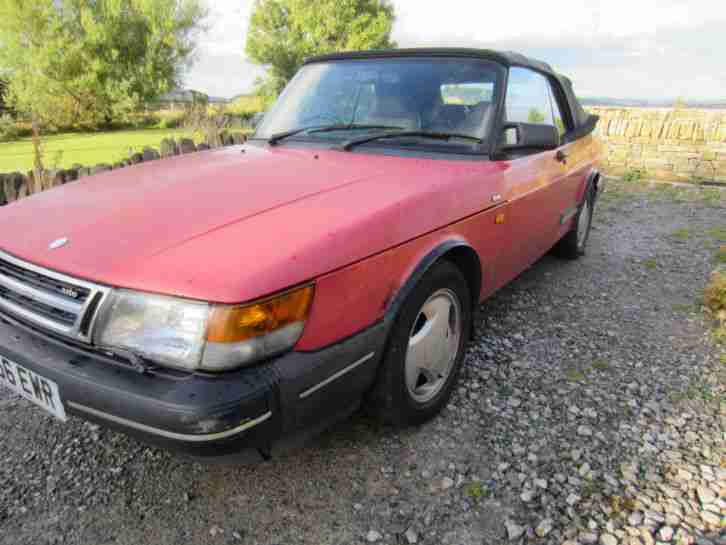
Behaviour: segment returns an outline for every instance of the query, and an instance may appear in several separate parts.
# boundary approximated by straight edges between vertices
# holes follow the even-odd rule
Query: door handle
[[[565,164],[567,163],[568,155],[565,151],[561,150],[556,151],[555,159],[559,162]]]

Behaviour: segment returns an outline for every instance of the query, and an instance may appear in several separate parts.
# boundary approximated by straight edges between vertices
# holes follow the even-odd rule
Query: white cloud
[[[726,51],[726,3],[721,0],[519,0],[504,1],[463,0],[393,0],[397,16],[393,35],[401,47],[439,46],[485,47],[517,50],[549,62],[572,77],[580,94],[589,95],[654,99],[679,96],[694,98],[726,98],[726,72],[723,56]],[[216,95],[227,96],[251,89],[254,81],[263,71],[244,60],[244,43],[253,0],[214,0],[209,28],[200,43],[199,60],[187,78],[187,85]]]
[[[264,73],[262,69],[246,60],[244,52],[245,40],[252,8],[253,0],[210,0],[209,4],[210,14],[205,23],[207,27],[200,37],[197,52],[197,60],[187,75],[185,83],[188,87],[202,91],[214,96],[228,97],[252,90],[255,80]]]
[[[456,38],[475,42],[508,40],[525,36],[534,38],[573,37],[592,35],[596,37],[622,37],[653,33],[673,28],[696,26],[717,20],[726,20],[726,4],[717,0],[561,0],[557,1],[525,0],[487,2],[479,0],[447,0],[444,4],[438,0],[394,0],[399,17],[395,30],[396,37],[404,42],[418,45]]]

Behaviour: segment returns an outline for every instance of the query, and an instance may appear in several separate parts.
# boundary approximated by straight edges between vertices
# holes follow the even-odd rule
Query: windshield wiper
[[[329,132],[341,130],[363,130],[384,129],[399,130],[403,127],[380,125],[350,124],[336,124],[320,126],[318,125],[294,129],[272,135],[267,141],[269,145],[275,145],[282,140],[295,135],[306,132],[310,133]]]
[[[141,374],[149,373],[157,367],[144,357],[135,351],[121,348],[99,345],[97,348],[114,356],[127,360],[135,372]]]
[[[455,138],[470,140],[480,144],[483,143],[483,139],[466,134],[426,131],[402,131],[400,132],[378,134],[348,141],[343,143],[340,148],[343,151],[350,151],[356,146],[377,140],[384,139],[402,137],[421,137],[442,140],[449,140]]]

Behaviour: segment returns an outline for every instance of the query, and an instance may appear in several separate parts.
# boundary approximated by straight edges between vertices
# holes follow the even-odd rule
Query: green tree
[[[76,121],[109,122],[178,85],[182,71],[192,59],[195,34],[205,13],[198,0],[0,0],[0,65],[6,69],[9,100],[19,113],[32,117],[37,124],[57,124],[69,121],[64,116]]]
[[[528,123],[534,123],[539,124],[544,123],[545,119],[546,119],[545,114],[536,108],[530,108],[528,115]]]
[[[293,76],[306,58],[312,55],[342,51],[372,49],[384,49],[396,47],[390,36],[394,19],[394,10],[388,0],[255,0],[246,45],[246,53],[251,60],[268,68],[267,77],[261,81],[260,93],[271,97],[279,93]]]
[[[194,33],[205,13],[197,0],[0,0],[0,62],[8,83],[7,93],[9,101],[19,114],[27,116],[32,121],[34,150],[33,193],[46,188],[46,179],[40,135],[44,125],[67,124],[71,122],[108,123],[134,110],[143,102],[161,94],[178,84],[182,69],[190,61],[194,48]]]

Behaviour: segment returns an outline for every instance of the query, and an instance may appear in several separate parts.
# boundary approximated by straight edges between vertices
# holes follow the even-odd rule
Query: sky
[[[578,96],[661,100],[679,98],[694,100],[726,99],[726,0],[445,0],[392,0],[397,14],[392,36],[400,47],[445,46],[493,48],[517,51],[549,63],[557,70],[571,77]],[[216,96],[229,97],[254,90],[255,81],[265,70],[247,61],[244,55],[244,46],[253,0],[208,0],[210,11],[207,28],[200,37],[196,62],[186,76],[185,86]]]

